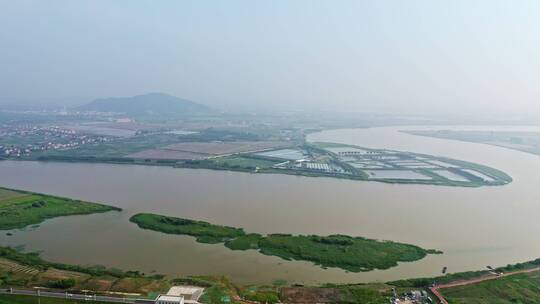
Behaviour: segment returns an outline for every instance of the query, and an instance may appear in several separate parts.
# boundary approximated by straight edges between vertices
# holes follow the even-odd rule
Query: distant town
[[[113,137],[94,135],[81,133],[74,130],[56,126],[15,125],[17,126],[5,125],[0,125],[0,154],[9,157],[19,158],[33,155],[34,153],[52,150],[62,150],[73,149],[86,144],[97,144],[114,140]]]

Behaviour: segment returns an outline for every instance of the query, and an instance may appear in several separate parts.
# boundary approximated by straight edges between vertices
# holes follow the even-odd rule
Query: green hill
[[[175,117],[199,115],[207,115],[216,112],[209,107],[189,100],[183,99],[163,93],[150,93],[131,97],[103,98],[97,99],[85,105],[77,107],[76,110],[83,111],[108,112],[120,113],[131,116],[146,116]]]

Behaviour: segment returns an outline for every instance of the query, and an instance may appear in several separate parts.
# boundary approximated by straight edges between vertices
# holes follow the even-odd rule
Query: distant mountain
[[[211,114],[216,111],[207,106],[166,94],[162,93],[151,93],[130,97],[108,98],[103,98],[97,99],[85,105],[77,107],[76,110],[83,111],[110,112],[121,113],[130,116],[160,116],[164,117],[179,116],[202,115]]]

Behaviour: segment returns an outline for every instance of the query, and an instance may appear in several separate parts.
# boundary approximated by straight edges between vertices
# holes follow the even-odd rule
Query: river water
[[[308,140],[347,143],[373,148],[385,148],[445,156],[488,165],[504,171],[514,178],[514,183],[500,187],[465,188],[421,185],[400,185],[336,179],[257,174],[162,167],[81,163],[30,162],[0,161],[0,185],[4,186],[105,203],[124,208],[123,212],[56,218],[42,223],[39,227],[13,231],[14,236],[0,235],[0,244],[13,246],[24,245],[26,250],[42,252],[44,258],[60,262],[83,264],[97,264],[124,269],[131,269],[175,275],[205,274],[226,275],[239,283],[268,283],[278,279],[303,283],[384,281],[410,277],[438,275],[444,266],[451,272],[479,269],[487,265],[499,266],[540,257],[540,237],[536,234],[540,229],[540,192],[537,175],[540,170],[540,157],[499,147],[409,135],[398,131],[425,129],[426,127],[390,127],[382,128],[334,130],[309,135]],[[445,251],[443,255],[434,255],[413,263],[403,263],[389,270],[360,273],[351,273],[336,269],[322,269],[308,262],[286,261],[252,251],[231,251],[221,245],[200,244],[190,237],[164,234],[140,229],[127,220],[137,212],[149,212],[208,221],[213,223],[244,228],[248,232],[268,233],[345,234],[400,241]],[[521,128],[530,131],[538,128]]]

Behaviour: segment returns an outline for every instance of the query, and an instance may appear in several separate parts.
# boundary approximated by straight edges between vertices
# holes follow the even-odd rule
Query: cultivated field
[[[35,253],[24,253],[18,252],[12,249],[0,247],[0,281],[1,286],[29,287],[36,286],[46,287],[54,289],[87,290],[91,290],[95,292],[105,292],[147,294],[155,292],[164,292],[170,287],[170,283],[160,277],[151,277],[142,275],[137,272],[124,272],[117,270],[110,270],[97,266],[92,267],[76,266],[47,262],[43,260]]]
[[[74,130],[79,132],[92,134],[109,136],[126,137],[134,136],[137,131],[158,131],[167,129],[171,127],[171,125],[161,124],[150,124],[134,122],[95,122],[91,123],[71,124],[64,125],[66,128]]]
[[[280,148],[290,146],[290,143],[278,141],[236,141],[234,142],[186,142],[169,145],[162,148],[145,150],[137,153],[129,154],[127,157],[139,159],[143,158],[152,159],[168,159],[191,160],[198,160],[211,157],[244,153],[256,152]]]
[[[147,159],[170,160],[200,160],[208,158],[210,156],[207,154],[196,153],[184,151],[180,151],[165,149],[151,149],[127,155],[128,158],[139,159]]]

